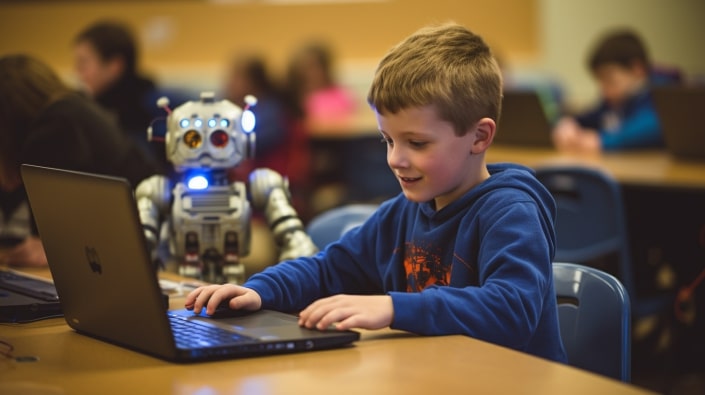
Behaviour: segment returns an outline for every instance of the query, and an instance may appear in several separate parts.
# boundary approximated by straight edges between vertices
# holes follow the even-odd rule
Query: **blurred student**
[[[598,85],[601,98],[595,108],[574,117],[570,116],[561,118],[554,128],[552,137],[556,148],[562,151],[596,153],[596,152],[655,147],[663,147],[663,142],[660,123],[649,92],[651,84],[662,82],[656,80],[647,50],[641,38],[632,31],[625,30],[612,32],[601,39],[590,55],[588,65],[592,74]]]
[[[334,56],[330,47],[324,43],[312,42],[302,46],[289,60],[287,81],[290,98],[302,113],[305,121],[305,129],[310,133],[337,133],[341,131],[347,131],[353,123],[357,108],[354,96],[349,90],[336,81],[334,70]]]
[[[299,325],[313,329],[378,329],[388,327],[425,335],[462,334],[555,361],[567,361],[559,332],[552,268],[555,240],[555,202],[529,169],[514,164],[486,164],[485,154],[494,139],[501,106],[502,78],[493,54],[482,38],[456,23],[422,28],[390,50],[378,66],[367,99],[375,113],[382,139],[386,142],[388,163],[404,192],[382,204],[364,224],[345,233],[342,238],[314,256],[281,262],[252,276],[242,285],[210,285],[193,290],[186,298],[185,307],[212,314],[223,301],[232,309],[256,310],[264,308],[299,314]]]
[[[75,69],[86,93],[114,116],[120,128],[151,156],[157,159],[165,172],[170,167],[162,144],[148,142],[146,132],[154,118],[165,115],[156,105],[159,94],[156,84],[149,78],[138,72],[138,47],[132,32],[128,26],[120,22],[102,20],[88,26],[74,38],[74,55]],[[176,103],[175,99],[171,98],[172,107]]]
[[[24,233],[15,233],[11,235],[17,243],[0,257],[0,264],[41,267],[48,265],[32,216],[23,214],[27,201],[20,174],[20,165],[24,163],[125,177],[134,185],[157,171],[156,165],[128,138],[124,135],[110,117],[103,110],[90,100],[68,88],[50,67],[38,60],[25,55],[17,54],[0,57],[0,208],[0,236],[5,232],[5,224],[13,223],[16,228],[20,227],[16,215],[24,216]],[[62,202],[57,202],[58,210]]]
[[[271,75],[263,56],[256,54],[241,54],[234,57],[229,66],[224,89],[224,97],[240,107],[245,107],[245,96],[252,95],[256,97],[258,103],[251,109],[255,116],[256,122],[254,131],[256,136],[255,157],[242,163],[232,170],[231,176],[240,180],[247,180],[250,172],[256,168],[265,167],[276,171],[289,179],[292,203],[301,216],[306,217],[307,207],[307,192],[309,177],[309,149],[300,114],[290,106],[285,97],[284,90]]]
[[[224,92],[224,97],[239,106],[245,108],[245,96],[252,95],[257,98],[257,104],[251,109],[255,116],[256,120],[255,130],[256,134],[255,158],[248,164],[243,164],[241,171],[250,171],[257,167],[267,167],[287,176],[292,183],[302,182],[307,176],[306,170],[307,146],[303,136],[300,117],[287,106],[283,91],[271,75],[264,59],[261,55],[251,54],[234,56],[228,70]]]

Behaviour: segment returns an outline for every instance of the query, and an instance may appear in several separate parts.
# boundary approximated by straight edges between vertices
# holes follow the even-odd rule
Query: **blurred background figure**
[[[46,257],[33,219],[27,207],[27,199],[20,175],[20,165],[26,163],[124,177],[134,186],[157,171],[157,165],[137,147],[132,139],[127,138],[105,111],[90,100],[70,89],[49,66],[38,60],[25,55],[17,54],[0,57],[0,239],[8,250],[0,256],[0,264],[19,266],[47,266]]]
[[[601,38],[590,54],[588,64],[593,77],[598,85],[601,98],[596,107],[574,117],[564,117],[558,121],[553,131],[553,140],[556,148],[562,151],[579,152],[596,152],[639,148],[662,147],[663,143],[660,124],[649,91],[652,84],[660,84],[679,81],[680,77],[677,73],[662,73],[654,68],[645,45],[638,34],[629,30],[619,30],[610,32]]]
[[[353,123],[357,108],[356,102],[353,93],[336,80],[334,62],[334,55],[331,48],[327,44],[320,42],[311,42],[304,45],[293,54],[288,65],[287,76],[288,94],[290,98],[303,115],[305,128],[308,133],[322,134],[343,132],[348,131]]]
[[[272,76],[263,56],[253,53],[246,54],[242,53],[233,57],[227,71],[223,96],[240,107],[245,108],[245,95],[254,95],[257,99],[257,104],[251,109],[256,118],[255,132],[256,136],[255,157],[245,161],[235,168],[231,175],[240,180],[246,181],[250,172],[256,168],[265,167],[276,171],[289,179],[293,205],[304,218],[307,212],[306,201],[307,182],[309,178],[309,147],[303,128],[300,112],[289,106],[279,83]]]
[[[99,104],[114,116],[120,128],[138,144],[149,155],[157,160],[163,172],[171,171],[162,144],[150,143],[147,139],[147,129],[155,118],[163,116],[163,112],[156,106],[156,101],[161,94],[153,80],[139,73],[138,66],[139,54],[137,42],[131,30],[127,25],[117,21],[102,20],[88,26],[75,37],[73,45],[75,70],[85,92]],[[170,97],[172,107],[181,103],[180,98]]]

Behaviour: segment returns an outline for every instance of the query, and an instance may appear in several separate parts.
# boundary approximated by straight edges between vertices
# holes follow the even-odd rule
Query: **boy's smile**
[[[376,114],[379,128],[387,147],[387,162],[397,178],[406,197],[414,202],[426,202],[434,200],[437,211],[459,197],[472,187],[486,178],[484,163],[480,156],[471,154],[476,137],[476,129],[470,130],[465,136],[457,136],[452,124],[439,118],[433,105],[421,106],[401,110],[395,114]]]

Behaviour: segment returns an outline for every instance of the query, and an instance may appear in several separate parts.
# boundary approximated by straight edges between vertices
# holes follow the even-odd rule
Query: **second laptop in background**
[[[678,159],[693,160],[705,160],[705,86],[670,85],[652,88],[652,96],[661,125],[666,148],[671,155]]]
[[[553,147],[551,136],[552,126],[544,110],[538,94],[532,90],[506,90],[503,95],[502,110],[495,137],[493,142],[499,145],[549,148]]]

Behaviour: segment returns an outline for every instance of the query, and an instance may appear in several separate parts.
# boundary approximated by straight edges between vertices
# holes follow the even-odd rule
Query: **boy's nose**
[[[392,169],[397,168],[401,168],[405,167],[407,162],[404,155],[402,150],[396,147],[388,147],[387,154],[387,160],[388,164]]]

